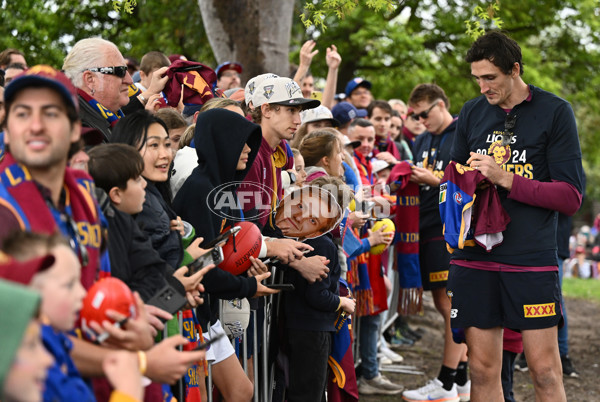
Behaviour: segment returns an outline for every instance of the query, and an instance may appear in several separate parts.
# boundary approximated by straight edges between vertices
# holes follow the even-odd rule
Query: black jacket
[[[174,270],[163,260],[152,246],[150,239],[142,232],[132,216],[118,210],[114,209],[109,213],[105,213],[108,223],[108,246],[112,275],[122,280],[134,291],[138,291],[143,300],[147,301],[166,285],[165,275],[172,275]]]
[[[328,267],[330,271],[326,278],[311,284],[303,278],[299,272],[293,269],[286,269],[285,274],[285,281],[294,285],[295,291],[285,293],[285,300],[286,324],[287,328],[309,331],[316,331],[335,332],[334,325],[340,303],[339,292],[339,281],[341,270],[338,258],[337,247],[333,242],[332,237],[329,233],[313,239],[308,239],[304,242],[313,247],[313,251],[307,254],[307,258],[314,255],[323,256],[330,260]]]
[[[81,126],[94,128],[98,130],[103,133],[104,137],[104,142],[109,142],[111,134],[111,127],[108,121],[82,97],[78,94],[79,106],[79,114],[82,124]]]
[[[202,113],[198,116],[194,136],[194,140],[198,157],[198,165],[180,189],[173,203],[173,207],[180,217],[194,226],[197,235],[205,238],[205,243],[213,239],[220,233],[222,228],[229,226],[232,222],[222,216],[240,216],[239,210],[226,208],[219,210],[225,215],[219,215],[214,212],[219,199],[209,195],[212,190],[223,184],[240,182],[245,176],[256,156],[262,139],[260,127],[235,113],[224,109],[214,109]],[[204,330],[209,320],[212,324],[216,320],[217,298],[227,299],[248,297],[256,294],[256,279],[243,276],[236,276],[217,268],[210,271],[204,278],[202,282],[208,295],[210,302],[203,305],[198,309],[198,318]],[[249,145],[251,150],[245,171],[237,171],[236,167],[245,144]],[[220,194],[235,200],[235,190],[238,186],[234,184]]]
[[[110,141],[112,131],[110,123],[94,108],[90,105],[88,103],[82,96],[78,95],[79,105],[79,115],[83,126],[94,128],[103,133],[105,143]],[[138,110],[144,110],[144,105],[140,103],[137,98],[130,98],[129,104],[122,108],[123,113],[126,114],[132,113]]]
[[[183,250],[180,233],[170,229],[170,221],[177,218],[176,214],[167,204],[154,183],[147,179],[146,196],[142,211],[136,216],[135,220],[143,231],[150,239],[154,248],[162,258],[172,267],[178,268],[183,258]]]

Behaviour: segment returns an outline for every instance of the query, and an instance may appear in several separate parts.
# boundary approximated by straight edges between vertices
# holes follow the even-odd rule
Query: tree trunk
[[[250,78],[263,73],[270,72],[289,77],[289,46],[294,5],[294,0],[197,0],[201,12],[205,30],[216,59],[219,64],[225,61],[236,61],[243,65],[242,83]]]

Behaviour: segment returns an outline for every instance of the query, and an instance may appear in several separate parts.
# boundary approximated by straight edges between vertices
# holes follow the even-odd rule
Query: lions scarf
[[[71,222],[64,222],[60,213],[54,207],[50,208],[27,169],[15,161],[8,151],[0,164],[0,204],[10,210],[19,222],[21,230],[27,230],[50,234],[60,230],[72,243],[73,247],[79,258],[82,266],[81,283],[88,290],[98,278],[110,276],[110,266],[105,264],[109,260],[103,257],[101,265],[100,253],[103,229],[101,225],[101,215],[92,191],[93,182],[86,172],[67,168],[64,175],[65,207],[64,213],[72,218]]]
[[[336,331],[333,335],[332,342],[332,349],[328,359],[328,363],[331,369],[329,375],[327,386],[328,402],[351,402],[358,401],[358,390],[352,350],[352,339],[351,316],[341,311],[336,320],[335,325]],[[351,296],[348,284],[342,279],[340,279],[339,288],[340,296]]]
[[[95,99],[81,89],[78,89],[77,92],[90,106],[96,110],[107,120],[111,127],[114,127],[117,123],[124,115],[120,109],[117,113],[114,113],[110,110],[101,104]],[[128,89],[128,94],[130,91]]]
[[[422,286],[419,261],[419,185],[409,181],[413,166],[408,162],[401,162],[393,167],[388,183],[398,185],[397,193],[395,222],[396,230],[395,244],[397,253],[396,264],[400,285],[399,302],[398,311],[403,315],[423,313],[422,300]]]
[[[183,89],[183,101],[184,105],[202,105],[207,101],[215,97],[222,97],[220,91],[213,91],[213,84],[217,81],[216,73],[209,67],[201,63],[182,60],[176,60],[168,69],[166,74],[169,78],[165,86],[163,91],[169,105],[177,105],[181,98]]]

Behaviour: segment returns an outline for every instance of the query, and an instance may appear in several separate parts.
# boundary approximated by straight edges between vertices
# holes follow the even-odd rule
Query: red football
[[[119,279],[114,277],[101,279],[91,287],[83,301],[82,308],[80,312],[81,323],[81,327],[85,336],[92,340],[97,334],[90,328],[89,323],[94,322],[100,324],[104,321],[115,322],[105,315],[107,310],[113,310],[126,316],[132,318],[136,318],[137,314],[136,302],[133,293],[125,283]]]
[[[262,236],[257,226],[250,222],[239,222],[234,225],[240,227],[240,231],[233,236],[230,236],[223,248],[224,261],[218,266],[221,268],[235,275],[238,275],[248,270],[251,265],[250,256],[257,258],[260,252],[262,241]]]

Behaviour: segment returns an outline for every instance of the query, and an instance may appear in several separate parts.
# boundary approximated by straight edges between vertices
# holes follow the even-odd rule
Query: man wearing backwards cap
[[[215,71],[217,78],[216,87],[224,91],[229,89],[236,88],[241,86],[241,82],[240,75],[243,70],[241,63],[227,61],[219,65]]]

